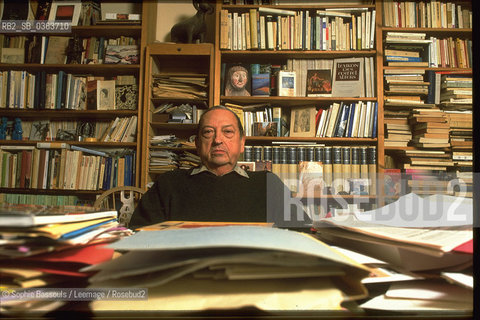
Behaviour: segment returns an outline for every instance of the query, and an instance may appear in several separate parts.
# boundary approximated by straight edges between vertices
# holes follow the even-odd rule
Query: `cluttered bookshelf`
[[[400,2],[398,6],[393,1],[383,1],[384,12],[382,32],[384,41],[383,50],[384,62],[378,67],[385,80],[378,84],[383,87],[384,98],[385,158],[385,177],[392,185],[394,180],[404,182],[401,187],[385,188],[386,195],[397,195],[401,192],[414,192],[418,194],[446,194],[472,197],[472,149],[473,145],[472,92],[472,12],[471,3],[462,1]]]
[[[213,80],[214,56],[213,45],[208,43],[198,44],[187,44],[155,43],[147,46],[146,53],[146,76],[144,98],[145,103],[143,135],[144,156],[142,160],[142,167],[141,186],[146,187],[150,185],[158,174],[178,168],[189,168],[201,162],[195,151],[195,146],[193,138],[197,131],[198,121],[202,112],[213,105]]]
[[[63,31],[39,30],[10,33],[5,30],[0,34],[1,46],[0,80],[2,85],[0,98],[2,178],[1,183],[2,196],[8,203],[92,204],[98,194],[111,187],[123,185],[137,186],[139,181],[142,117],[141,99],[143,90],[143,54],[147,43],[152,41],[152,32],[147,31],[155,22],[156,8],[151,2],[111,2],[79,1],[72,4],[71,16],[61,18],[69,23],[69,28]],[[52,1],[31,8],[25,17],[17,15],[9,16],[16,11],[4,7],[2,20],[22,19],[34,27],[56,23],[62,2]],[[120,14],[122,10],[129,14],[114,17],[112,13]],[[12,2],[8,6],[23,6]]]
[[[217,4],[216,41],[215,104],[222,104],[235,111],[241,119],[245,128],[247,149],[264,150],[250,155],[245,151],[243,161],[256,170],[264,170],[264,163],[269,163],[280,177],[300,178],[302,163],[320,163],[320,175],[331,170],[326,183],[318,188],[313,197],[326,198],[341,194],[347,199],[354,196],[375,198],[377,194],[376,185],[367,183],[360,175],[350,175],[352,162],[359,166],[359,149],[375,151],[370,160],[375,161],[375,168],[381,168],[383,161],[381,138],[382,130],[376,125],[382,122],[381,102],[377,98],[377,48],[380,44],[377,29],[381,16],[381,7],[373,1],[358,1],[354,4],[350,3],[327,4],[317,3],[303,4],[267,2],[247,4],[232,2]],[[303,197],[296,186],[291,185],[290,190],[299,197]]]

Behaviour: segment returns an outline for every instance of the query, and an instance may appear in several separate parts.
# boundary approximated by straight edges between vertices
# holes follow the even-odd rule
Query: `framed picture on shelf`
[[[116,94],[115,87],[115,80],[98,80],[97,83],[96,94],[97,92],[97,110],[112,110],[116,109],[115,106],[115,98]]]
[[[307,74],[306,93],[307,97],[327,97],[331,96],[332,91],[331,70],[327,69],[319,69],[315,70],[307,70]]]
[[[315,137],[315,119],[316,111],[315,107],[304,107],[302,108],[292,108],[291,112],[290,133],[290,137]]]
[[[71,22],[71,26],[77,26],[79,19],[82,5],[80,0],[78,1],[53,1],[50,10],[49,17],[48,21],[67,22]]]

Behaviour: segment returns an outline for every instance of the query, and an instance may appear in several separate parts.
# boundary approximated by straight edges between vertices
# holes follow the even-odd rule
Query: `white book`
[[[370,122],[372,110],[372,105],[370,101],[367,101],[366,103],[365,122],[363,133],[363,137],[366,138],[368,137],[369,128],[370,126]]]
[[[243,46],[242,29],[242,20],[241,16],[237,16],[237,48],[238,50],[242,50]]]
[[[233,17],[232,13],[229,12],[228,15],[228,36],[227,49],[232,50],[233,50]]]
[[[375,102],[370,102],[370,106],[371,110],[370,115],[369,124],[367,137],[369,138],[372,137],[373,133],[374,122],[375,106]]]
[[[273,20],[273,16],[267,16],[266,20],[267,26],[267,49],[271,50],[275,49],[275,43],[274,38],[275,36],[273,30],[273,26],[274,22]]]
[[[365,125],[366,108],[366,104],[362,102],[361,108],[361,112],[360,114],[358,130],[357,137],[361,138],[363,136]]]
[[[232,50],[238,50],[238,12],[233,12],[232,27]]]
[[[266,48],[266,36],[265,38],[266,30],[266,21],[265,16],[260,16],[260,48],[258,49],[265,50]]]
[[[327,113],[329,109],[324,109],[324,110],[321,115],[320,118],[316,134],[316,137],[321,137],[322,130],[325,123],[325,119],[327,118]]]
[[[361,49],[366,49],[366,37],[365,39],[366,31],[365,29],[366,25],[366,13],[364,12],[362,12],[361,17]]]
[[[370,37],[371,19],[371,12],[369,11],[367,11],[365,15],[366,16],[365,27],[365,45],[364,49],[369,49],[370,47]]]
[[[355,107],[354,120],[354,121],[352,125],[352,132],[351,137],[358,137],[358,135],[359,119],[361,114],[362,102],[357,102]]]
[[[49,160],[48,162],[50,155],[50,150],[46,149],[48,150],[45,150],[45,161],[43,171],[42,170],[43,174],[42,185],[38,187],[40,187],[42,189],[47,189],[48,171],[48,169],[50,165]],[[53,172],[53,167],[52,170]]]
[[[349,12],[345,12],[325,10],[317,10],[316,13],[317,15],[322,16],[333,17],[337,17],[350,18],[351,16]]]
[[[296,11],[291,10],[281,9],[266,7],[259,7],[258,10],[261,13],[263,13],[275,15],[282,15],[295,16],[296,12]]]
[[[376,75],[375,70],[374,57],[369,57],[366,59],[370,60],[370,73],[371,91],[371,97],[375,97],[376,95],[376,89],[375,85]]]
[[[373,10],[371,14],[371,20],[370,37],[370,44],[369,48],[372,49],[374,49],[375,36],[376,22],[376,10]]]
[[[246,38],[246,21],[245,19],[246,17],[244,12],[241,16],[241,40],[242,50],[246,50],[247,49]]]
[[[368,97],[372,97],[371,90],[371,84],[370,80],[371,76],[370,71],[370,59],[369,61],[368,57],[365,57],[364,65],[365,67],[365,96]]]

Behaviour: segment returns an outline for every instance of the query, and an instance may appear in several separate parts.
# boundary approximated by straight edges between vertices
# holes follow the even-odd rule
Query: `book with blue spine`
[[[346,137],[352,137],[353,127],[354,119],[355,115],[356,105],[355,103],[352,103],[350,107],[350,116],[348,124],[348,128],[347,132]]]
[[[415,57],[397,56],[385,56],[386,61],[398,61],[415,62],[422,62],[422,58],[420,57]]]

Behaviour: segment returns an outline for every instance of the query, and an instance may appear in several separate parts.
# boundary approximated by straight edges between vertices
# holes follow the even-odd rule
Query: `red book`
[[[470,240],[461,245],[458,246],[451,251],[466,253],[473,254],[473,240],[474,239]]]

